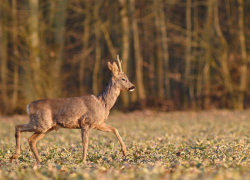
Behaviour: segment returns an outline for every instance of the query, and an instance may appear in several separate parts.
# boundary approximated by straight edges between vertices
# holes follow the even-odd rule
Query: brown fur
[[[82,134],[83,154],[83,160],[85,163],[87,151],[89,131],[92,129],[97,129],[101,131],[112,132],[114,133],[120,142],[123,154],[126,155],[126,148],[121,138],[117,129],[106,124],[105,125],[105,120],[107,120],[109,113],[121,91],[133,91],[134,87],[125,74],[117,67],[116,63],[108,63],[108,67],[112,72],[112,77],[104,91],[100,94],[98,96],[90,95],[78,97],[50,99],[43,99],[32,102],[27,105],[27,110],[30,120],[28,124],[16,125],[16,130],[15,134],[16,140],[16,153],[11,157],[11,161],[19,156],[21,150],[20,147],[20,138],[21,132],[35,132],[28,140],[31,150],[36,158],[36,162],[38,165],[41,161],[38,154],[36,146],[37,141],[44,137],[45,135],[54,130],[58,131],[59,128],[81,129]]]

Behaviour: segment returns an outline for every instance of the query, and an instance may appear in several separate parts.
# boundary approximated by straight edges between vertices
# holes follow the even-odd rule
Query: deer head
[[[112,63],[108,62],[108,68],[111,70],[112,74],[112,78],[114,82],[114,83],[120,91],[133,91],[135,89],[134,85],[130,82],[128,78],[124,72],[122,72],[121,63],[120,58],[119,60],[119,55],[117,55],[117,61],[118,65],[114,62],[111,64]]]

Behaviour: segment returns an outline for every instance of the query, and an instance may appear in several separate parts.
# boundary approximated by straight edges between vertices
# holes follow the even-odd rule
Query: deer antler
[[[117,60],[116,58],[118,65],[118,67],[120,71],[121,73],[122,71],[121,63],[123,61],[119,59],[119,55],[117,55]]]

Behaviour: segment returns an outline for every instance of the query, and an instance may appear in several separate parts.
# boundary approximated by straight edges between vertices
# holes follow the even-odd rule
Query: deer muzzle
[[[133,86],[128,89],[128,90],[132,92],[133,90],[134,92],[135,87]]]

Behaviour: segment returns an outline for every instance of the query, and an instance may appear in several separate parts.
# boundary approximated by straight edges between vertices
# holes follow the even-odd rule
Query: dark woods
[[[250,81],[249,76],[250,20],[250,1],[244,0],[149,0],[146,1],[124,0],[115,1],[109,0],[0,0],[0,114],[25,113],[26,104],[36,99],[78,96],[88,94],[98,94],[103,91],[111,75],[107,67],[107,61],[113,61],[118,53],[123,61],[123,70],[129,77],[136,88],[134,93],[123,92],[116,107],[128,110],[150,108],[164,111],[186,109],[208,109],[219,108],[242,109],[248,107],[250,98],[248,86]]]

